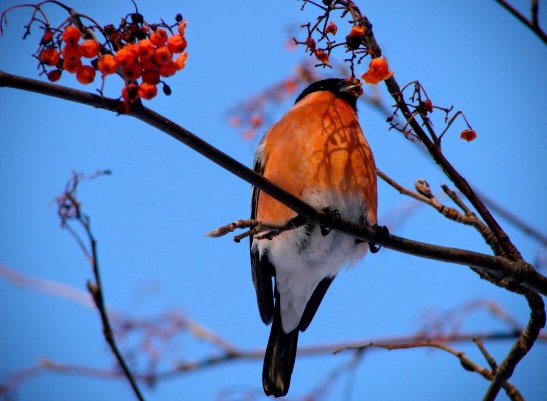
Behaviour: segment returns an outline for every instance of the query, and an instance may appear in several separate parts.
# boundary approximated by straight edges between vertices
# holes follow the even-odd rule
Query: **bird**
[[[275,184],[319,210],[337,218],[361,225],[377,226],[377,186],[374,156],[360,126],[357,113],[357,99],[363,93],[359,81],[352,79],[331,78],[312,83],[297,97],[294,104],[283,117],[268,130],[258,145],[254,160],[254,170]],[[263,323],[272,325],[265,354],[262,377],[264,394],[279,397],[287,395],[295,362],[299,332],[307,329],[334,278],[343,267],[352,265],[367,252],[367,243],[340,231],[308,222],[269,238],[255,234],[250,236],[250,252],[252,276],[260,315]],[[282,224],[298,217],[297,213],[259,189],[252,187],[251,218],[262,222]]]

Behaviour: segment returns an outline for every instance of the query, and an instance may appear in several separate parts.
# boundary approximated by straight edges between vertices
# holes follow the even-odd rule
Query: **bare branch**
[[[479,197],[466,180],[452,165],[443,154],[440,144],[440,136],[434,134],[426,115],[421,114],[416,107],[406,101],[402,90],[392,74],[384,81],[397,106],[416,136],[426,148],[432,158],[441,168],[445,174],[471,203],[495,238],[491,243],[500,243],[494,247],[496,255],[505,257],[518,263],[526,263],[519,251]],[[512,280],[507,281],[500,277],[496,277],[479,269],[472,269],[480,273],[481,277],[486,279],[509,290],[525,296],[531,309],[531,316],[526,329],[500,366],[493,378],[490,386],[485,396],[485,400],[493,400],[502,386],[511,375],[517,364],[531,348],[541,329],[545,324],[545,312],[543,302],[540,296]],[[373,58],[381,57],[381,49],[376,40],[371,25],[351,0],[341,1],[336,4],[342,4],[351,15],[354,21],[358,21],[362,24],[366,21],[366,34],[361,40]],[[424,124],[428,132],[424,131]],[[411,96],[411,102],[415,99]],[[474,131],[468,130],[475,135]]]
[[[429,340],[424,341],[417,341],[406,343],[392,344],[394,343],[379,343],[371,342],[354,347],[344,347],[334,352],[337,353],[349,350],[362,352],[362,351],[372,347],[384,349],[390,351],[394,350],[407,349],[426,347],[435,348],[446,352],[458,358],[463,368],[468,371],[475,372],[479,374],[488,380],[492,380],[494,375],[491,371],[479,365],[466,356],[463,352],[458,351],[446,344]],[[500,384],[513,401],[524,401],[524,399],[515,386],[506,381],[505,381]]]
[[[411,197],[421,202],[429,205],[435,209],[444,216],[449,219],[456,222],[474,227],[480,233],[483,238],[491,247],[495,254],[501,252],[499,243],[489,228],[480,221],[474,213],[469,210],[469,209],[457,195],[454,191],[450,190],[446,185],[442,185],[443,190],[466,214],[459,213],[456,209],[442,205],[431,192],[427,183],[425,180],[416,180],[416,186],[420,194],[406,188],[401,185],[381,171],[377,168],[377,175],[383,180],[404,195]],[[424,192],[423,186],[426,186],[428,192]]]
[[[412,335],[347,343],[322,344],[313,346],[303,346],[298,351],[299,356],[309,357],[337,353],[346,350],[354,350],[360,348],[370,348],[372,343],[376,347],[381,348],[406,349],[411,347],[400,344],[440,344],[439,350],[445,347],[451,348],[446,344],[459,344],[468,343],[478,338],[482,341],[505,341],[519,336],[511,332],[472,333],[463,333],[449,336],[441,335],[434,336]],[[181,361],[172,368],[156,372],[135,372],[134,377],[138,380],[150,385],[177,377],[185,374],[236,361],[245,361],[263,360],[264,349],[249,350],[234,348],[229,351],[223,351],[216,355],[193,361]],[[125,375],[118,369],[104,369],[80,365],[57,362],[50,359],[42,359],[37,365],[31,366],[9,375],[0,388],[1,391],[6,391],[16,388],[24,381],[45,371],[74,374],[94,378],[115,380],[124,379]],[[542,341],[547,341],[547,336],[543,335],[538,338]],[[432,345],[422,345],[430,347]]]
[[[547,45],[547,35],[542,29],[539,25],[538,13],[538,9],[539,9],[537,0],[532,0],[531,5],[531,9],[532,15],[531,20],[528,19],[523,15],[515,8],[505,0],[494,0],[496,1],[539,37]]]
[[[492,371],[495,371],[497,368],[497,363],[486,349],[482,341],[478,338],[474,338],[473,340],[476,344],[488,363]]]
[[[525,295],[531,310],[530,319],[525,329],[512,348],[504,360],[499,364],[491,383],[482,401],[494,401],[500,389],[503,385],[511,376],[516,366],[534,345],[535,339],[539,336],[541,328],[544,328],[546,322],[545,307],[543,300],[537,293],[530,291]]]
[[[484,271],[495,278],[526,287],[547,295],[547,278],[536,271],[532,265],[522,261],[515,262],[501,256],[492,256],[475,252],[429,244],[392,235],[386,235],[385,230],[374,227],[363,227],[338,219],[334,219],[326,213],[320,212],[300,199],[278,187],[268,180],[177,124],[144,106],[135,104],[128,114],[166,133],[242,179],[255,186],[292,209],[310,221],[314,221],[322,225],[343,231],[367,242],[372,242],[387,248],[413,255],[472,267]],[[0,71],[0,87],[10,87],[43,94],[115,112],[120,101],[57,85],[12,75]]]
[[[98,260],[97,243],[91,230],[89,217],[82,213],[80,204],[77,198],[76,192],[80,181],[86,178],[95,178],[104,172],[98,172],[93,176],[85,177],[77,174],[73,174],[65,189],[64,193],[55,200],[58,205],[58,213],[61,218],[62,226],[68,229],[84,252],[91,265],[95,282],[88,281],[87,286],[100,315],[102,323],[104,336],[110,348],[131,386],[136,396],[140,401],[145,401],[133,375],[119,349],[116,342],[105,303]],[[88,243],[87,248],[84,241],[70,225],[70,221],[74,221],[83,229],[85,239]],[[111,172],[105,172],[107,175]]]

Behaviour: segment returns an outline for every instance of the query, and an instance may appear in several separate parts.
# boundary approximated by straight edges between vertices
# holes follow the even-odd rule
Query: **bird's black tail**
[[[276,397],[280,397],[286,395],[289,389],[291,377],[295,361],[299,331],[298,327],[288,334],[283,331],[281,320],[279,302],[279,296],[276,300],[273,322],[264,360],[263,373],[263,385],[266,395],[272,395]]]

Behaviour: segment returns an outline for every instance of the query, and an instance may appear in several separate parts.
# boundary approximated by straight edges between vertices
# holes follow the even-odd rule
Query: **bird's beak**
[[[345,82],[347,83],[339,90],[339,92],[344,93],[346,93],[356,98],[357,98],[364,93],[363,92],[360,81],[356,79],[349,79]]]

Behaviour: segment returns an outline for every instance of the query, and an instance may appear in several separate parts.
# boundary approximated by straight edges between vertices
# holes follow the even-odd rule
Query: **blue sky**
[[[79,195],[98,241],[106,301],[112,308],[134,317],[148,317],[171,309],[199,322],[242,349],[259,349],[266,344],[269,328],[262,325],[254,300],[247,244],[236,244],[229,238],[210,240],[203,233],[249,214],[250,186],[167,136],[133,119],[38,95],[2,88],[0,94],[0,262],[25,274],[66,284],[84,291],[92,272],[68,232],[61,230],[52,201],[62,190],[71,171],[88,172],[109,168],[114,174],[82,185]],[[443,141],[445,154],[473,186],[542,231],[546,228],[545,100],[547,53],[541,41],[493,1],[357,2],[374,25],[376,35],[400,84],[419,78],[435,104],[463,109],[479,137],[470,144],[459,139],[460,121]],[[256,143],[246,142],[227,122],[227,112],[241,101],[290,75],[304,56],[301,50],[288,52],[285,45],[293,28],[315,17],[311,6],[302,14],[299,2],[211,1],[207,7],[191,2],[154,1],[138,4],[147,20],[170,19],[179,11],[190,21],[187,32],[189,58],[186,69],[169,80],[174,95],[160,96],[149,105],[250,167]],[[394,337],[414,333],[421,327],[423,313],[439,313],[475,300],[494,301],[524,325],[529,312],[523,299],[482,281],[466,267],[444,264],[384,250],[337,277],[310,328],[300,338],[301,346]],[[65,300],[20,288],[0,279],[0,378],[43,359],[107,369],[115,365],[104,341],[97,312]],[[350,380],[346,375],[331,388],[329,400],[341,399],[350,384],[354,400],[478,399],[488,385],[480,376],[464,371],[456,359],[441,351],[421,350],[375,351],[366,355]],[[360,120],[381,169],[409,188],[417,178],[426,178],[435,191],[448,180],[416,147],[388,129],[384,117],[365,104],[360,106]],[[261,392],[261,361],[243,361],[177,377],[144,390],[147,400],[216,399],[228,388]],[[16,392],[16,399],[50,400],[133,399],[127,382],[45,372],[25,382]],[[445,220],[423,205],[393,230],[395,234],[432,243],[488,252],[478,233]],[[35,62],[31,58],[39,33],[20,41],[29,11],[11,13],[8,28],[0,39],[0,70],[36,78]],[[332,368],[350,359],[351,354],[298,358],[288,399],[297,399],[321,383]],[[512,381],[530,401],[547,396],[543,378],[547,362],[547,347],[539,344],[519,366]],[[115,23],[131,9],[131,2],[75,1],[70,5],[104,23]],[[211,348],[184,335],[176,337],[162,360],[163,369],[184,358],[209,355]],[[393,222],[393,214],[413,204],[381,182],[379,186],[379,222]],[[538,244],[501,219],[502,224],[529,262],[546,253]],[[489,332],[506,327],[483,310],[465,320],[462,331]],[[510,342],[487,343],[488,348],[499,361],[511,346]],[[485,366],[476,346],[459,344],[455,347]],[[117,93],[119,82],[107,80],[107,93]],[[62,84],[78,86],[71,77],[63,77]],[[384,86],[375,89],[390,104]],[[289,101],[276,111],[279,116],[291,105]],[[50,19],[62,18],[52,6]],[[539,20],[547,18],[544,6]],[[135,338],[121,343],[127,348]],[[443,117],[436,113],[438,128]]]

